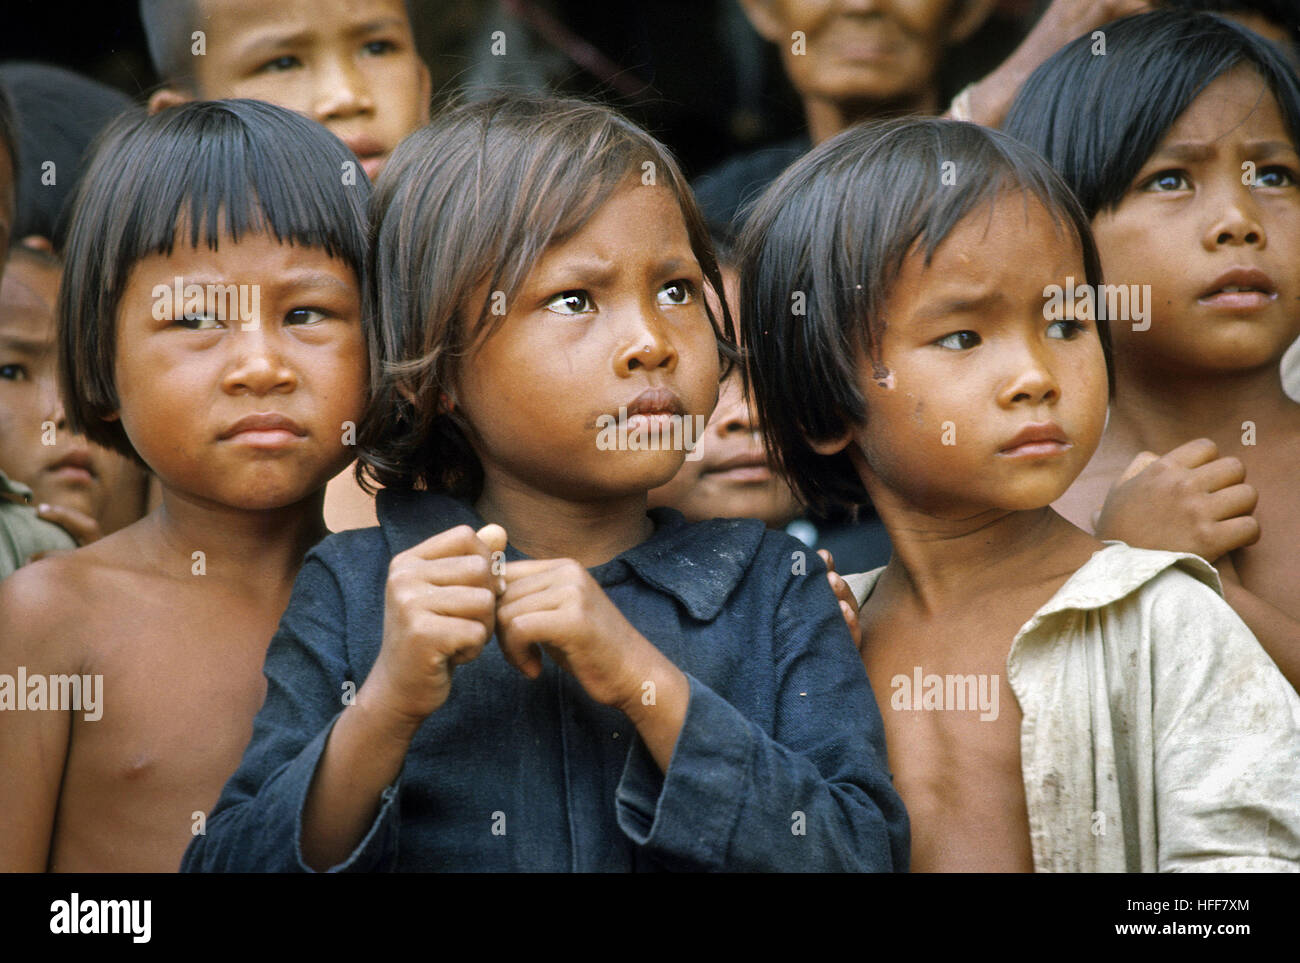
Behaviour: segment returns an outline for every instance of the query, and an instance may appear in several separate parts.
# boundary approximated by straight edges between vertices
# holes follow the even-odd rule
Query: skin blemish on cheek
[[[873,360],[872,365],[872,379],[878,386],[886,390],[892,390],[896,387],[896,383],[894,373],[881,362]]]

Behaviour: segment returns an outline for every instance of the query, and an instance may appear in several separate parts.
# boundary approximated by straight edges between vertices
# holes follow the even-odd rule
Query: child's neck
[[[588,502],[561,498],[503,479],[489,477],[475,506],[483,520],[504,526],[511,545],[533,559],[572,558],[589,568],[599,565],[644,541],[652,534],[654,527],[646,512],[646,494],[642,492],[631,496]]]
[[[991,511],[963,519],[939,518],[916,509],[888,493],[871,490],[872,500],[891,537],[892,554],[886,575],[913,598],[918,610],[932,616],[956,609],[969,612],[969,606],[996,594],[1043,583],[1059,582],[1083,565],[1102,545],[1047,507],[1026,511]]]
[[[297,503],[277,509],[258,511],[215,504],[163,487],[161,505],[141,523],[146,527],[141,534],[155,542],[150,547],[166,570],[186,571],[219,581],[246,585],[249,594],[273,594],[295,578],[307,551],[329,533],[323,521],[323,490]]]
[[[1278,362],[1261,369],[1238,373],[1208,372],[1199,377],[1185,372],[1172,373],[1115,358],[1117,390],[1107,429],[1108,442],[1133,451],[1149,450],[1161,455],[1197,437],[1209,437],[1223,452],[1240,449],[1245,420],[1251,421],[1257,427],[1296,417],[1300,408],[1286,395],[1282,387]]]

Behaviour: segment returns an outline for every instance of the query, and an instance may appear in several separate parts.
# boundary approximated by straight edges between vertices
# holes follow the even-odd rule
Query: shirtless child
[[[1008,132],[1044,153],[1078,195],[1095,233],[1108,286],[1109,301],[1130,309],[1112,320],[1117,388],[1098,453],[1057,506],[1063,515],[1082,527],[1135,546],[1193,552],[1217,564],[1228,600],[1294,686],[1300,685],[1300,405],[1284,392],[1278,364],[1300,331],[1300,83],[1280,51],[1245,28],[1213,16],[1165,11],[1119,21],[1107,28],[1108,56],[1095,57],[1079,42],[1062,49],[1031,77],[1008,119]],[[1150,97],[1132,97],[1132,90],[1151,90]]]
[[[79,550],[27,566],[0,585],[0,710],[0,730],[0,800],[0,871],[173,871],[250,739],[253,716],[264,698],[263,660],[305,552],[326,533],[321,513],[324,484],[352,456],[345,443],[365,404],[368,351],[358,294],[364,260],[367,181],[344,185],[339,170],[353,155],[324,129],[280,108],[250,100],[191,104],[147,119],[128,118],[115,124],[81,184],[73,218],[58,322],[61,377],[69,423],[92,441],[142,460],[161,480],[162,504],[144,519]]]
[[[861,604],[862,656],[884,718],[890,768],[912,820],[912,869],[1004,871],[1300,870],[1300,699],[1220,595],[1214,569],[1196,556],[1101,544],[1050,509],[1088,461],[1103,431],[1108,387],[1107,330],[1080,308],[1049,317],[1043,291],[1069,277],[1099,281],[1099,262],[1086,220],[1064,184],[1038,156],[998,132],[945,120],[910,120],[851,129],[820,146],[784,174],[758,203],[741,240],[741,307],[751,383],[767,439],[799,493],[813,506],[852,505],[870,498],[889,532],[894,552],[887,567],[848,578]]]

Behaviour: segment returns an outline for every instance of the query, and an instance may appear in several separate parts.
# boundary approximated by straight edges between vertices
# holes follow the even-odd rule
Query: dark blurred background
[[[595,96],[616,106],[672,145],[692,177],[732,154],[791,136],[803,126],[799,103],[780,67],[776,49],[759,39],[734,0],[415,0],[417,41],[433,75],[435,91],[452,92],[465,85],[502,81]],[[64,66],[103,81],[142,101],[158,82],[150,66],[135,0],[55,2],[48,0],[4,0],[6,23],[0,34],[0,60],[34,60]],[[1041,0],[1003,0],[998,11],[980,33],[950,56],[944,75],[945,98],[987,72],[1013,49],[1045,2]],[[512,42],[509,58],[487,57],[495,29],[505,29]]]

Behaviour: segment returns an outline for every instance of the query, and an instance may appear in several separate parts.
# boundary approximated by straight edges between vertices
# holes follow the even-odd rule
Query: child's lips
[[[1048,457],[1068,451],[1072,446],[1066,433],[1053,422],[1026,425],[997,453],[1003,457],[1025,458]]]
[[[1277,288],[1269,275],[1258,268],[1236,267],[1219,276],[1197,299],[1199,304],[1221,310],[1236,311],[1252,311],[1261,309],[1277,299]]]
[[[89,484],[93,482],[96,477],[89,452],[75,451],[49,466],[44,470],[60,481],[71,483]]]
[[[219,439],[225,441],[233,441],[261,448],[280,447],[294,443],[307,435],[306,431],[294,420],[278,413],[259,413],[243,417],[220,433]]]
[[[738,483],[760,483],[769,481],[773,477],[772,472],[763,451],[742,453],[722,460],[706,468],[703,473],[726,481]]]

